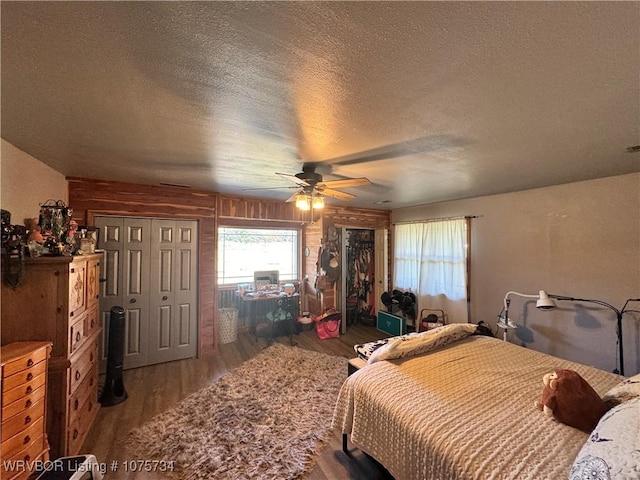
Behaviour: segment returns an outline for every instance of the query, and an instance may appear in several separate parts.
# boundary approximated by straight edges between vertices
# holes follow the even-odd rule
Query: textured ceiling
[[[291,184],[274,172],[299,173],[303,163],[316,163],[325,180],[367,176],[371,186],[343,189],[358,196],[351,205],[377,208],[375,202],[389,200],[384,209],[505,192],[640,171],[640,153],[627,153],[626,148],[640,143],[640,2],[13,2],[1,2],[1,137],[66,175],[151,184],[163,182],[237,195],[288,199]]]

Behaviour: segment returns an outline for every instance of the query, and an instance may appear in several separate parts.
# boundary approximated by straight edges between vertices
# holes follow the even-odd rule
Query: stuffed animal
[[[590,433],[607,410],[605,403],[594,389],[576,371],[564,369],[557,369],[552,373],[545,374],[543,378],[544,385],[541,400],[537,403],[537,407],[560,422]]]

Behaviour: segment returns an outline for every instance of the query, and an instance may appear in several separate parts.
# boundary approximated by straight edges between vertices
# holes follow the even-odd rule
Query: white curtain
[[[394,288],[403,291],[411,291],[417,296],[418,316],[422,308],[432,308],[444,310],[447,322],[467,322],[467,236],[468,220],[464,218],[456,219],[403,224],[396,225],[394,231]]]

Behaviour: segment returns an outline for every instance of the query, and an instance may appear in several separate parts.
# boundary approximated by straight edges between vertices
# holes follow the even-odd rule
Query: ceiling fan
[[[342,200],[350,200],[356,197],[355,195],[335,189],[370,185],[371,183],[367,178],[363,177],[338,180],[324,181],[322,175],[316,172],[314,165],[303,165],[302,172],[294,175],[276,172],[276,174],[293,181],[297,186],[298,190],[290,197],[285,201],[290,202],[295,201],[298,208],[305,210],[312,208],[321,208],[324,204],[324,197],[330,197]]]

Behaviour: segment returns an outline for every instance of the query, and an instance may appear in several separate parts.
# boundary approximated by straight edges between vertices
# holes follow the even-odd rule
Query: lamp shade
[[[296,196],[295,202],[295,206],[299,209],[302,210],[307,211],[311,209],[311,204],[310,197],[303,193],[301,193]]]
[[[324,201],[324,197],[319,195],[317,195],[312,198],[312,208],[315,209],[320,209],[324,208],[325,203]]]
[[[556,307],[554,300],[550,298],[547,292],[543,290],[539,290],[539,298],[536,303],[536,307],[543,310],[550,310]]]

